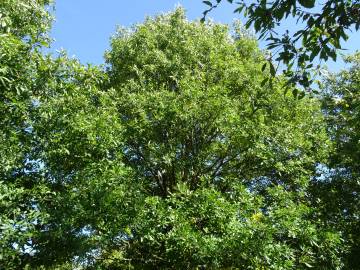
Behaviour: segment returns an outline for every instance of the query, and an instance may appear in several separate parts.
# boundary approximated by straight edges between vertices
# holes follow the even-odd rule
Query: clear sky
[[[142,22],[146,16],[152,16],[161,13],[171,11],[178,5],[183,6],[187,11],[187,15],[190,20],[200,18],[206,7],[201,0],[185,0],[181,1],[165,0],[100,0],[56,0],[55,13],[56,20],[53,26],[52,37],[56,39],[52,46],[51,50],[65,49],[70,55],[74,55],[84,63],[100,64],[104,62],[103,57],[104,51],[109,48],[109,39],[115,32],[117,25],[126,26]],[[220,7],[210,13],[210,17],[217,22],[230,23],[234,20],[240,18],[238,14],[232,13],[236,6],[223,1]],[[350,40],[346,42],[345,47],[349,50],[345,52],[352,53],[360,49],[360,32],[350,33]],[[345,66],[341,60],[336,63],[328,62],[329,69],[334,71]],[[292,23],[285,22],[282,26],[283,29],[291,29],[295,27]]]

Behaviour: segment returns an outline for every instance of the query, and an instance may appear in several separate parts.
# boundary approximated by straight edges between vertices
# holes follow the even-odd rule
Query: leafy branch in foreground
[[[245,24],[247,28],[253,26],[256,33],[259,33],[259,39],[266,39],[267,43],[267,48],[273,52],[273,56],[269,58],[269,63],[270,67],[275,60],[287,67],[282,71],[288,80],[288,84],[293,85],[299,84],[306,89],[309,89],[319,71],[319,65],[315,66],[314,61],[317,57],[320,61],[327,61],[329,58],[336,61],[339,50],[343,49],[343,44],[348,38],[347,32],[353,30],[359,31],[360,25],[360,0],[354,0],[343,1],[333,0],[321,1],[309,0],[303,0],[291,1],[283,0],[267,1],[263,0],[249,1],[240,0],[236,2],[232,0],[226,1],[237,6],[233,13],[243,14],[247,20]],[[280,34],[276,32],[276,28],[282,23],[285,23],[288,17],[295,18],[299,30],[292,33],[288,31]],[[203,22],[208,13],[225,0],[217,0],[215,1],[202,1],[209,8],[203,12]]]

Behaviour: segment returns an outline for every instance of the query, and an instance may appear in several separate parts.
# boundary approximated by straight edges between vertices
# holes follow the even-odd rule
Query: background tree
[[[63,55],[57,57],[45,56],[41,53],[42,46],[47,45],[49,40],[47,34],[51,21],[49,1],[5,1],[0,2],[0,96],[1,100],[0,133],[0,269],[37,269],[62,267],[73,269],[77,263],[84,264],[84,254],[99,246],[99,233],[105,240],[110,230],[106,225],[116,221],[118,216],[114,208],[108,209],[109,205],[118,209],[125,205],[121,199],[123,187],[119,182],[127,172],[117,160],[117,153],[114,149],[118,143],[116,135],[120,132],[118,121],[111,116],[114,115],[112,103],[107,95],[100,93],[100,84],[105,79],[103,73],[97,68],[85,67]],[[88,232],[94,232],[90,238]],[[127,186],[126,192],[132,189]]]
[[[48,198],[48,189],[40,183],[34,185],[35,180],[32,171],[33,165],[29,157],[33,142],[30,115],[34,106],[33,102],[34,90],[33,77],[39,55],[36,51],[40,42],[46,42],[46,37],[42,35],[50,26],[51,17],[44,7],[49,1],[9,1],[5,0],[0,3],[0,109],[0,194],[0,248],[1,252],[0,261],[0,269],[22,268],[26,263],[27,257],[25,252],[31,239],[31,235],[36,231],[35,227],[37,222],[45,219],[46,215],[37,209],[34,202]]]
[[[270,1],[261,0],[251,1],[240,1],[226,0],[230,3],[234,3],[237,6],[234,12],[244,15],[247,20],[244,26],[249,27],[253,26],[260,39],[267,39],[267,48],[275,53],[270,58],[268,63],[273,77],[275,72],[272,61],[277,61],[282,64],[285,64],[286,68],[283,73],[288,79],[288,83],[293,85],[298,83],[306,89],[309,88],[315,77],[319,68],[314,66],[314,60],[317,56],[320,61],[330,58],[336,61],[338,50],[342,49],[342,43],[348,39],[347,32],[354,30],[358,31],[360,26],[360,1],[356,0],[343,1],[333,0],[322,1],[308,0],[284,1],[280,0]],[[299,25],[298,31],[291,33],[288,31],[279,35],[276,31],[276,28],[289,17],[293,17]],[[218,6],[224,0],[218,0],[214,1],[203,1],[209,8],[204,11],[204,18],[210,11]]]
[[[328,124],[328,132],[334,143],[333,150],[330,157],[329,167],[322,178],[314,183],[313,190],[315,200],[314,207],[318,208],[322,218],[326,222],[328,226],[332,226],[342,233],[348,251],[344,254],[346,266],[345,269],[356,269],[360,263],[358,255],[360,251],[359,241],[360,229],[359,214],[360,216],[360,204],[359,195],[360,189],[359,172],[359,146],[360,132],[359,111],[360,61],[360,55],[356,54],[347,58],[346,62],[352,65],[348,70],[344,70],[337,74],[331,74],[325,82],[323,97],[323,106]]]

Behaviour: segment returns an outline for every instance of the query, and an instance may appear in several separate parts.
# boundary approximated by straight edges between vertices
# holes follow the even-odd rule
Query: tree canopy
[[[359,67],[356,55],[353,68],[325,82],[326,87],[320,99],[306,95],[300,100],[282,90],[287,80],[280,76],[271,87],[263,83],[271,72],[259,71],[267,60],[255,41],[236,23],[232,28],[221,24],[187,20],[183,9],[146,19],[144,23],[128,28],[119,28],[106,55],[106,68],[82,64],[62,53],[56,56],[47,55],[40,50],[49,40],[46,32],[50,27],[49,2],[9,0],[0,3],[0,16],[6,23],[0,35],[0,95],[1,99],[0,136],[0,269],[270,269],[356,269],[357,263],[359,216],[357,147],[358,140],[357,93]]]

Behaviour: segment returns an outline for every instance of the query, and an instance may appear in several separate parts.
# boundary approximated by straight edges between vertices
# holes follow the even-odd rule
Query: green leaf
[[[328,51],[328,55],[332,58],[333,61],[336,61],[337,57],[336,51],[332,49]]]
[[[311,62],[313,61],[315,57],[319,54],[320,50],[320,47],[316,46],[317,47],[313,48],[312,52],[311,50],[310,58],[309,58]]]
[[[298,0],[298,1],[303,7],[308,8],[313,8],[315,5],[315,0]]]
[[[269,63],[270,68],[270,72],[271,76],[275,77],[276,73],[275,67],[274,66],[272,62],[273,61],[268,61]]]
[[[264,72],[266,68],[267,63],[265,62],[262,66],[261,71]]]
[[[262,88],[269,80],[269,78],[266,78],[262,80],[261,84]]]
[[[292,91],[292,93],[295,99],[298,95],[298,89],[296,88],[295,87]]]

